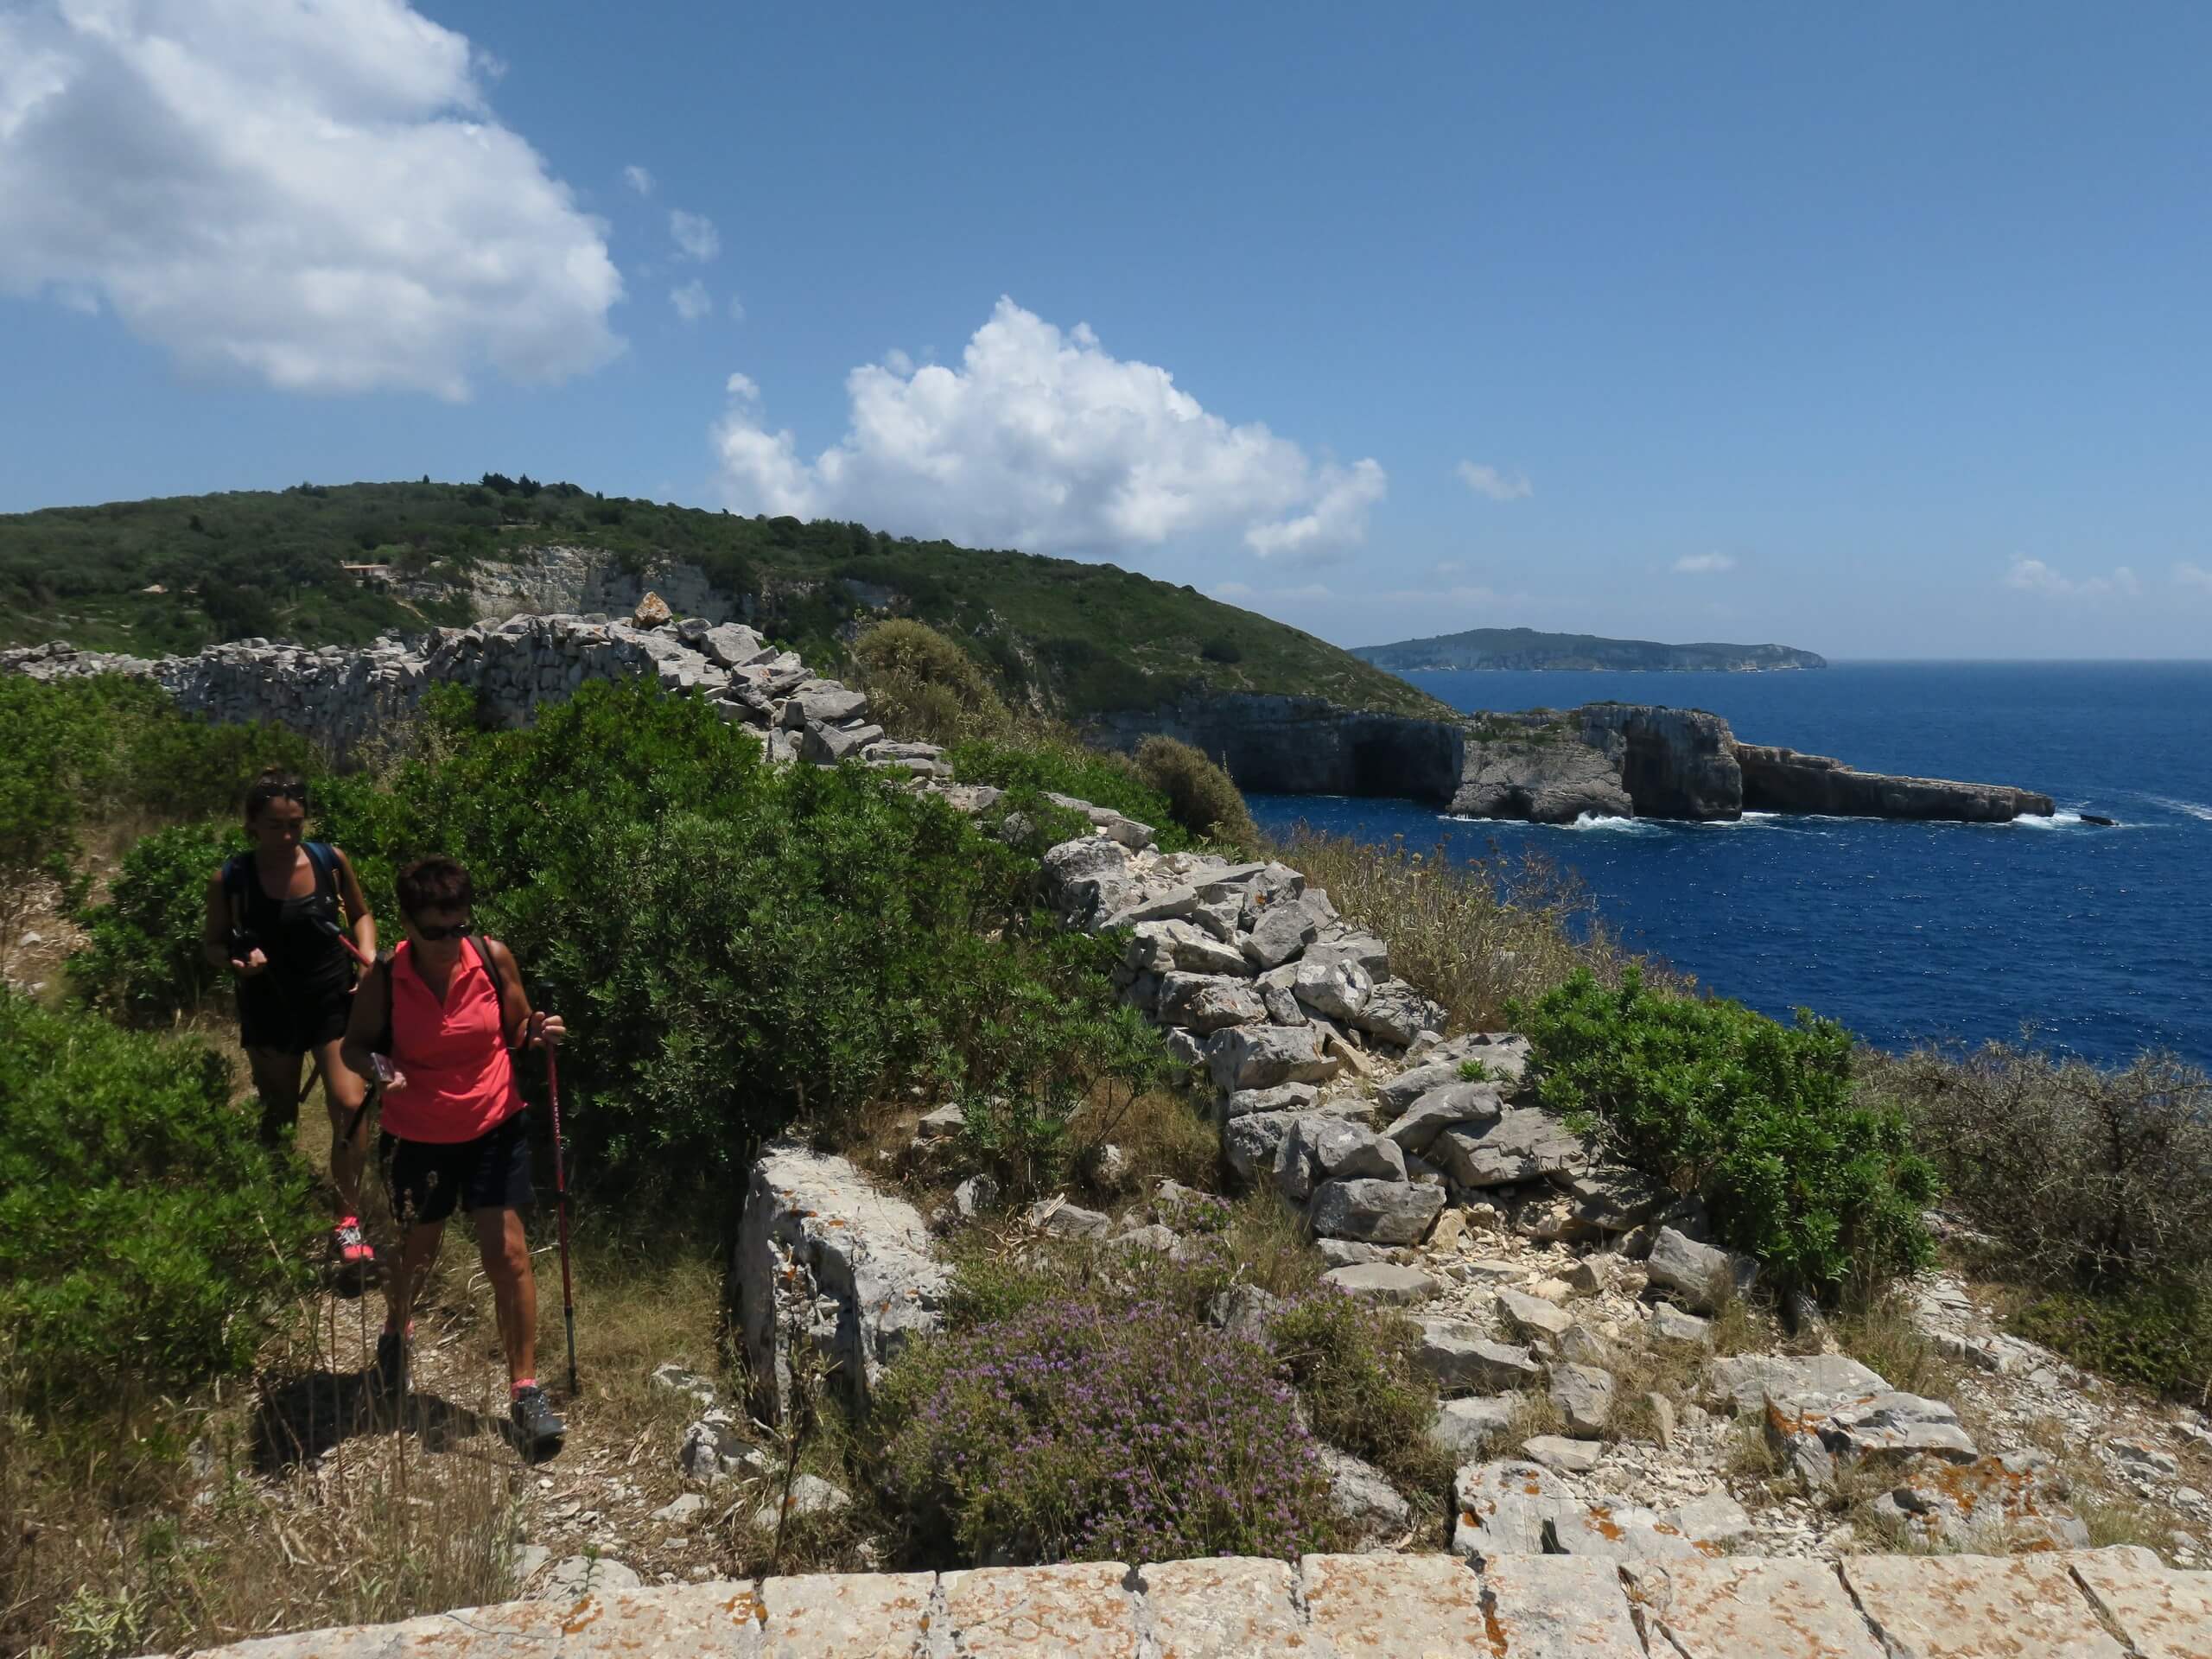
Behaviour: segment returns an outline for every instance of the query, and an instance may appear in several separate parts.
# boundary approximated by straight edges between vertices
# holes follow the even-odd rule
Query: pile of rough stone
[[[221,722],[272,721],[306,734],[342,755],[411,714],[429,686],[467,686],[493,722],[516,728],[531,722],[542,705],[567,700],[587,681],[652,677],[667,689],[703,696],[724,719],[755,730],[770,760],[830,765],[851,756],[876,767],[929,779],[949,778],[950,768],[937,746],[891,741],[868,717],[866,695],[812,674],[795,654],[775,650],[744,624],[676,620],[650,594],[626,622],[601,615],[518,615],[500,623],[433,631],[413,639],[390,633],[365,646],[306,648],[255,639],[219,645],[191,657],[154,659],[77,651],[64,642],[0,653],[0,670],[47,680],[115,672],[150,679],[164,687],[184,711]]]

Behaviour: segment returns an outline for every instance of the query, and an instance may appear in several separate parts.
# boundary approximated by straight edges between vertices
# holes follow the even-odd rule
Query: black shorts
[[[444,1143],[405,1141],[385,1133],[380,1136],[379,1154],[394,1217],[404,1226],[443,1221],[456,1210],[526,1209],[533,1199],[526,1111],[518,1111],[482,1135],[467,1142]]]
[[[350,986],[341,985],[298,990],[266,973],[237,984],[241,1046],[296,1055],[343,1039],[348,1024],[353,998]]]

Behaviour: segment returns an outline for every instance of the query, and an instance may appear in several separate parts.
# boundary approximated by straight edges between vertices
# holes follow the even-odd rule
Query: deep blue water
[[[1462,709],[1563,707],[1603,699],[1705,708],[1726,716],[1739,738],[1833,755],[1863,769],[2018,785],[2050,794],[2062,809],[2055,820],[1983,827],[1771,816],[1705,826],[1614,819],[1564,828],[1454,821],[1411,802],[1324,797],[1254,796],[1254,815],[1270,829],[1296,823],[1423,849],[1443,841],[1462,859],[1539,849],[1579,873],[1605,922],[1630,945],[1694,974],[1707,988],[1780,1016],[1806,1005],[1885,1047],[2019,1039],[2108,1063],[2158,1046],[2212,1066],[2212,664],[1847,664],[1817,671],[1753,674],[1429,671],[1406,677]],[[2082,810],[2119,819],[2109,830],[2079,823]]]

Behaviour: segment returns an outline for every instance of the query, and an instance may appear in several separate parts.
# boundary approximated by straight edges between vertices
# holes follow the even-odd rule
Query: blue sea
[[[1604,921],[1630,946],[1694,975],[1704,988],[1778,1016],[1807,1006],[1885,1048],[2018,1040],[2107,1064],[2158,1047],[2212,1067],[2212,664],[1861,664],[1770,674],[1427,671],[1405,677],[1463,710],[1564,707],[1604,699],[1707,709],[1726,716],[1739,739],[1832,755],[1862,769],[2022,785],[2052,796],[2056,817],[1985,827],[1764,815],[1713,825],[1604,818],[1565,828],[1453,820],[1414,802],[1324,797],[1253,796],[1254,816],[1271,830],[1297,823],[1424,850],[1443,842],[1455,858],[1512,857],[1535,849],[1579,873]],[[2115,817],[2112,829],[2082,823],[2082,811]]]

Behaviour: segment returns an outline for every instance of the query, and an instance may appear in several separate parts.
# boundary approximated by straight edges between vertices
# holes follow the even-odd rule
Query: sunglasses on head
[[[465,934],[470,931],[471,920],[465,920],[459,924],[443,926],[433,925],[410,918],[410,925],[417,938],[426,942],[441,942]]]

